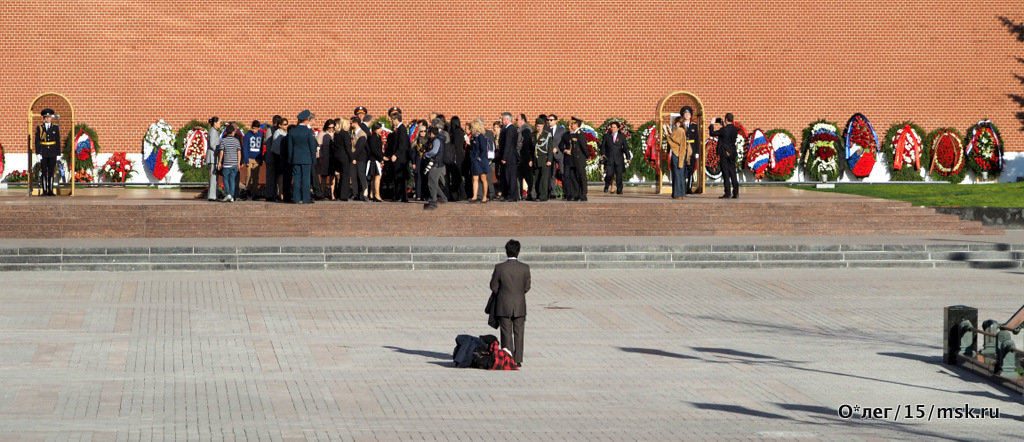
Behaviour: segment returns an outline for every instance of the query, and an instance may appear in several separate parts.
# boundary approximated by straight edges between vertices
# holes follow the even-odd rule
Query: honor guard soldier
[[[38,126],[35,135],[35,145],[36,153],[42,157],[41,164],[41,187],[42,195],[47,196],[55,196],[53,185],[53,179],[55,171],[57,157],[60,153],[60,130],[58,125],[51,123],[55,115],[53,109],[46,108],[41,113],[44,122]]]
[[[370,134],[370,130],[368,126],[364,119],[368,112],[367,108],[363,106],[359,106],[354,109],[354,117],[358,118],[359,125],[362,131],[366,134]]]
[[[682,119],[682,126],[685,131],[686,139],[690,149],[690,158],[686,160],[685,185],[686,193],[691,193],[693,189],[694,176],[697,172],[696,169],[700,153],[700,147],[703,146],[700,139],[697,124],[691,120],[694,114],[691,106],[683,106],[680,111],[680,115]]]

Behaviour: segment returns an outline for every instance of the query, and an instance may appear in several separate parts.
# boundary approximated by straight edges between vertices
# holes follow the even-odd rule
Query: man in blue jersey
[[[261,194],[258,191],[260,169],[263,163],[265,133],[258,120],[254,120],[249,130],[245,135],[243,139],[241,166],[245,176],[244,180],[246,193],[250,198],[255,199]]]

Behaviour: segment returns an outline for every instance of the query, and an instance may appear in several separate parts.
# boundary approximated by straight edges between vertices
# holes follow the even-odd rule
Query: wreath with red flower
[[[63,150],[63,158],[70,162],[72,147],[74,143],[75,159],[75,170],[90,170],[94,168],[93,160],[95,155],[99,153],[99,147],[98,138],[94,129],[85,124],[76,124],[74,127],[73,136],[65,139]]]
[[[868,119],[862,114],[858,113],[849,118],[844,135],[846,144],[845,157],[852,174],[856,177],[863,178],[869,176],[876,162],[876,156],[878,149],[878,138]]]
[[[824,181],[828,179],[836,180],[842,175],[844,162],[839,160],[840,152],[844,152],[843,140],[838,135],[838,124],[822,119],[811,123],[802,132],[802,160],[807,178],[811,181]]]
[[[965,151],[968,160],[967,164],[980,180],[983,172],[987,172],[989,177],[997,176],[1003,170],[1003,154],[1004,150],[1003,139],[1000,135],[998,128],[990,120],[984,120],[969,128],[964,139]]]
[[[966,173],[965,157],[960,135],[954,128],[940,128],[928,134],[925,139],[925,149],[932,159],[929,171],[932,178],[936,180],[943,180],[955,184],[962,182]]]
[[[134,168],[131,161],[127,159],[125,153],[115,153],[105,164],[100,171],[101,176],[108,182],[125,183],[134,173]]]
[[[4,148],[2,143],[0,143],[0,176],[3,176],[3,174],[5,167],[5,163],[6,161]]]
[[[926,132],[919,126],[909,121],[893,124],[887,131],[883,141],[882,149],[891,168],[891,181],[923,181],[920,171],[929,164],[929,154],[924,148]]]
[[[198,144],[201,140],[205,140],[207,136],[201,136],[198,133],[190,139],[194,143],[193,147],[184,145],[189,139],[188,135],[193,131],[197,129],[205,131],[209,130],[209,124],[196,120],[192,120],[180,128],[175,139],[175,153],[174,157],[180,159],[177,162],[178,167],[182,174],[181,182],[207,182],[209,179],[208,170],[208,166],[204,164],[205,154],[205,143],[202,144],[202,152],[200,153]]]
[[[768,178],[774,181],[787,181],[792,177],[796,170],[799,162],[800,154],[799,149],[796,144],[796,139],[792,134],[784,129],[775,129],[768,132],[766,135],[769,145],[773,150],[774,164],[768,168],[765,174]]]

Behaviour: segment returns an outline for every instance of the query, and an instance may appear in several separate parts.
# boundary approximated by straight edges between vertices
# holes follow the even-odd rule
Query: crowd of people
[[[207,160],[210,172],[209,200],[216,200],[218,178],[224,181],[225,195],[219,200],[229,202],[240,198],[306,204],[317,200],[423,202],[425,209],[436,209],[439,203],[461,201],[484,203],[491,201],[546,201],[556,197],[557,181],[561,181],[562,198],[569,201],[587,201],[586,165],[589,151],[581,120],[572,116],[567,127],[560,125],[558,115],[540,115],[531,122],[525,114],[504,113],[489,125],[480,117],[464,123],[459,117],[433,113],[426,119],[407,120],[397,106],[388,110],[389,130],[362,107],[357,107],[350,118],[332,118],[316,126],[316,116],[307,110],[297,115],[294,125],[286,117],[274,116],[269,125],[254,121],[247,133],[214,117],[210,119]],[[630,155],[625,136],[618,136],[618,124],[613,123],[612,133],[600,150],[609,172],[608,183],[614,178],[617,192],[622,193],[622,173]]]

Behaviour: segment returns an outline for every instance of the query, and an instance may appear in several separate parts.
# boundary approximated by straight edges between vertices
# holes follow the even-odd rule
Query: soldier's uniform
[[[57,155],[60,155],[60,130],[58,124],[48,123],[43,123],[38,126],[35,132],[35,152],[42,157],[41,164],[41,180],[40,185],[43,196],[54,196],[53,181],[53,177],[55,172]],[[41,114],[44,118],[55,116],[53,109],[44,109]]]

